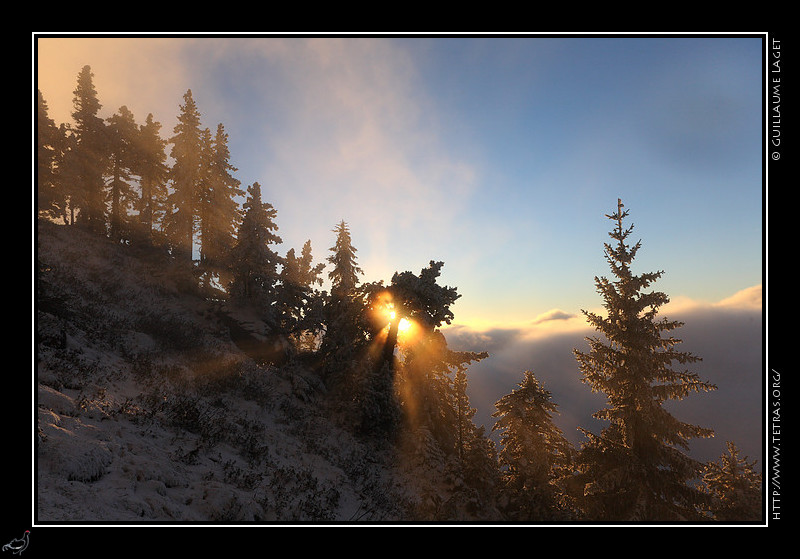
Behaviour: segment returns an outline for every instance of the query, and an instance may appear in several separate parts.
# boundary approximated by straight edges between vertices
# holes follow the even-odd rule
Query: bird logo
[[[29,537],[30,531],[26,530],[22,538],[16,538],[11,541],[3,546],[2,551],[10,551],[14,554],[20,554],[27,548],[29,541]]]

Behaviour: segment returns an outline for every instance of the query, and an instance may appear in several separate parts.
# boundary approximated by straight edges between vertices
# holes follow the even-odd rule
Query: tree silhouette
[[[76,141],[72,165],[72,171],[79,187],[73,200],[79,208],[78,220],[94,232],[105,233],[105,206],[103,174],[106,168],[106,146],[107,140],[104,122],[98,115],[101,107],[93,81],[93,75],[90,66],[86,65],[80,71],[73,101],[74,110],[72,114],[75,124],[74,130]]]
[[[107,119],[108,152],[110,157],[108,193],[110,213],[109,220],[109,234],[112,239],[118,242],[129,237],[129,214],[136,200],[132,179],[132,174],[138,171],[139,164],[138,141],[139,130],[133,114],[126,106],[121,106],[117,113]]]
[[[166,161],[166,141],[160,136],[161,124],[155,120],[151,112],[145,120],[145,124],[140,127],[137,150],[139,154],[139,171],[141,195],[137,207],[139,215],[139,221],[145,237],[151,241],[156,223],[160,223],[164,216],[167,192],[166,183],[169,171]]]
[[[664,272],[634,274],[630,267],[642,242],[630,246],[625,243],[633,228],[623,229],[623,221],[629,214],[619,200],[617,211],[607,217],[616,224],[609,235],[615,242],[605,244],[605,255],[615,280],[595,278],[596,286],[604,301],[606,316],[583,311],[588,320],[604,337],[587,338],[591,350],[585,353],[575,350],[583,380],[594,391],[607,395],[607,407],[595,413],[594,417],[610,423],[599,435],[583,430],[588,439],[579,454],[577,466],[583,487],[581,503],[589,517],[619,520],[687,520],[696,518],[698,508],[704,500],[703,493],[688,482],[699,477],[702,465],[685,454],[690,438],[714,436],[711,430],[678,421],[662,405],[667,400],[684,398],[692,392],[713,390],[717,387],[700,380],[697,375],[685,370],[673,370],[673,361],[681,365],[698,361],[698,357],[674,349],[681,340],[661,335],[682,326],[681,322],[655,319],[659,308],[670,300],[663,292],[642,292]]]
[[[311,243],[309,239],[304,245],[299,258],[293,248],[287,252],[280,275],[279,302],[282,332],[298,335],[305,330],[316,332],[321,328],[322,316],[317,312],[316,303],[321,298],[314,291],[314,285],[322,285],[322,280],[319,276],[324,268],[324,264],[313,265]]]
[[[48,114],[48,107],[40,90],[37,90],[36,142],[37,166],[36,172],[37,188],[37,212],[52,218],[60,216],[64,209],[65,204],[63,193],[58,192],[57,173],[59,143],[59,130]]]
[[[196,215],[199,199],[202,163],[202,132],[200,128],[200,114],[190,89],[183,96],[184,104],[179,107],[181,111],[170,142],[172,146],[171,155],[174,161],[170,171],[172,191],[168,199],[169,204],[164,223],[165,230],[175,256],[188,262],[192,261]]]
[[[236,232],[242,219],[236,197],[241,196],[240,181],[231,174],[237,170],[230,162],[230,151],[228,145],[228,138],[223,125],[219,123],[215,134],[205,146],[204,175],[199,198],[200,262],[207,284],[227,285],[230,280],[230,254],[236,240]]]
[[[276,285],[278,281],[278,273],[277,268],[280,263],[280,258],[270,246],[282,242],[281,238],[274,233],[278,228],[274,221],[277,213],[271,204],[262,201],[261,185],[256,181],[247,189],[248,195],[244,205],[244,216],[239,229],[236,243],[232,250],[232,279],[229,292],[233,301],[253,305],[273,327],[276,326],[275,306],[276,300]]]

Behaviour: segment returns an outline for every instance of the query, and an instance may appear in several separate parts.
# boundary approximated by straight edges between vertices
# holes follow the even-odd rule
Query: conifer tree
[[[746,457],[741,458],[739,449],[733,442],[727,442],[727,454],[721,455],[718,461],[707,464],[704,470],[702,479],[705,491],[711,496],[711,501],[707,509],[715,520],[724,521],[756,521],[761,520],[763,514],[762,501],[762,474],[758,473],[755,466],[755,461],[749,462]]]
[[[578,456],[578,478],[583,485],[581,503],[588,517],[612,520],[653,520],[674,521],[695,519],[704,494],[688,482],[699,477],[702,465],[685,454],[690,438],[714,436],[711,430],[679,421],[662,406],[669,399],[681,400],[692,392],[714,390],[713,386],[687,370],[674,370],[673,363],[684,365],[698,361],[699,357],[674,349],[681,340],[663,335],[681,326],[680,322],[656,318],[659,308],[669,300],[666,294],[657,291],[643,292],[664,272],[634,274],[630,267],[642,242],[629,246],[626,241],[633,228],[623,228],[623,221],[628,214],[620,200],[616,211],[607,217],[616,224],[609,234],[615,243],[605,243],[605,255],[615,279],[595,278],[596,288],[603,298],[606,316],[583,311],[589,321],[603,336],[587,338],[590,348],[586,353],[575,350],[583,380],[592,390],[607,395],[607,407],[595,413],[593,417],[609,423],[599,435],[583,430],[588,439]]]
[[[276,327],[275,305],[278,276],[277,269],[281,259],[270,246],[283,242],[275,233],[278,228],[274,221],[277,213],[271,204],[262,201],[261,185],[256,182],[247,189],[248,196],[244,204],[244,216],[238,232],[236,243],[232,250],[232,277],[229,294],[236,303],[252,305],[262,313],[266,321]]]
[[[492,416],[498,418],[493,430],[501,431],[501,450],[499,456],[502,480],[501,498],[506,502],[504,509],[509,517],[517,521],[535,521],[564,519],[566,514],[560,498],[562,491],[556,484],[565,476],[571,464],[573,449],[553,420],[553,415],[557,413],[557,405],[552,402],[550,393],[531,371],[525,371],[523,380],[516,389],[499,400],[495,405],[497,410]]]
[[[139,162],[138,173],[140,177],[141,196],[138,205],[139,220],[145,237],[152,243],[155,226],[163,219],[165,210],[167,191],[166,184],[169,170],[166,164],[166,141],[160,136],[161,124],[155,120],[151,112],[147,117],[144,124],[140,127],[137,150],[139,155]]]
[[[238,170],[230,163],[230,153],[228,145],[228,138],[223,125],[219,124],[212,139],[207,131],[209,138],[206,143],[205,174],[199,202],[200,240],[200,263],[206,278],[206,282],[226,286],[230,280],[230,254],[236,240],[236,232],[241,221],[241,216],[236,197],[244,194],[240,187],[240,181],[232,175]]]
[[[59,143],[59,130],[48,114],[48,107],[40,90],[37,89],[36,145],[37,163],[36,177],[37,181],[37,209],[40,214],[53,218],[61,215],[64,209],[65,203],[63,193],[58,191],[57,172]]]
[[[387,288],[388,298],[391,302],[395,319],[391,321],[384,349],[383,360],[390,363],[396,347],[400,321],[404,319],[413,321],[425,332],[432,332],[444,323],[450,324],[454,316],[450,307],[460,296],[457,292],[456,288],[438,285],[437,280],[441,273],[444,262],[430,261],[429,266],[423,269],[418,276],[409,271],[394,274],[391,283]]]
[[[78,164],[77,139],[76,135],[68,124],[62,123],[59,127],[59,143],[56,156],[56,173],[55,177],[60,198],[63,202],[61,214],[65,224],[74,225],[78,216],[82,189],[80,187],[80,168]]]
[[[311,242],[309,239],[303,246],[300,257],[296,255],[294,248],[290,249],[283,261],[283,265],[280,275],[279,302],[282,331],[289,334],[299,334],[303,331],[310,331],[315,332],[321,328],[321,316],[317,313],[318,309],[312,308],[319,299],[319,294],[314,292],[314,285],[321,285],[323,280],[319,277],[325,264],[313,265]]]
[[[190,89],[184,95],[184,104],[180,106],[180,112],[173,136],[169,141],[172,145],[171,156],[174,162],[170,172],[172,191],[169,196],[169,208],[165,218],[165,231],[176,256],[191,263],[193,256],[193,247],[200,186],[202,178],[202,132],[200,126],[200,114]]]
[[[136,201],[132,175],[137,171],[139,165],[138,140],[139,129],[133,114],[126,106],[121,106],[117,113],[107,119],[107,128],[109,159],[108,205],[109,209],[109,236],[117,242],[130,237],[129,214]]]
[[[353,245],[348,225],[343,219],[332,231],[337,234],[335,245],[329,249],[333,254],[326,259],[333,265],[333,269],[329,274],[332,284],[332,296],[337,297],[346,297],[352,294],[358,283],[358,275],[363,273],[362,269],[356,265],[356,249]]]
[[[326,260],[334,266],[328,275],[331,282],[331,294],[326,298],[323,313],[325,332],[320,351],[325,360],[328,373],[334,376],[338,373],[351,368],[353,359],[358,355],[366,338],[362,322],[364,309],[364,290],[359,289],[359,276],[363,271],[357,264],[356,249],[352,242],[350,231],[346,222],[343,220],[331,230],[336,234],[335,245],[329,249],[331,253]]]
[[[78,189],[73,199],[80,211],[78,219],[94,232],[105,233],[105,199],[103,175],[106,168],[106,134],[104,122],[98,115],[101,107],[93,81],[93,73],[87,64],[79,73],[73,101],[74,110],[72,114],[75,124],[74,130],[76,142],[72,164],[72,172],[76,180]]]

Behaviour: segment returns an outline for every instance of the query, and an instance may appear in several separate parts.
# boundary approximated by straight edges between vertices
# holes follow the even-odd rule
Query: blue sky
[[[455,306],[456,321],[477,328],[532,325],[541,316],[579,317],[581,309],[596,309],[602,303],[594,288],[594,276],[609,274],[602,252],[611,224],[605,217],[622,197],[642,246],[634,271],[666,271],[655,287],[683,304],[712,305],[751,288],[749,301],[759,303],[762,278],[762,38],[632,37],[619,38],[544,37],[326,38],[39,38],[35,77],[56,122],[68,122],[77,75],[82,65],[91,65],[104,117],[126,104],[141,124],[150,111],[170,136],[186,89],[191,89],[205,127],[223,123],[230,138],[231,160],[244,187],[257,180],[277,210],[283,253],[311,239],[316,260],[323,261],[333,243],[332,227],[342,219],[348,222],[366,280],[389,280],[394,271],[418,271],[431,260],[445,261],[441,283],[457,287],[462,296]]]

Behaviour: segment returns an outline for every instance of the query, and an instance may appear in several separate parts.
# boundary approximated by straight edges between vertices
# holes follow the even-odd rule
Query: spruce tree
[[[756,521],[761,520],[763,514],[762,499],[762,474],[756,471],[755,461],[749,462],[746,457],[740,457],[740,451],[734,443],[727,442],[727,454],[721,455],[718,461],[709,463],[704,469],[702,478],[704,490],[710,495],[711,499],[708,510],[713,519],[721,521]]]
[[[170,171],[170,177],[172,190],[168,198],[169,208],[165,218],[165,232],[176,256],[188,262],[192,262],[194,238],[200,186],[202,178],[202,136],[200,114],[190,89],[184,96],[184,104],[180,106],[180,112],[173,136],[169,141],[173,146],[170,154],[174,161]]]
[[[348,225],[343,219],[332,231],[337,234],[335,245],[329,249],[333,254],[326,259],[333,265],[333,269],[329,274],[332,284],[331,294],[335,297],[349,297],[358,284],[358,275],[364,272],[357,264],[356,249],[353,245]]]
[[[690,438],[714,436],[711,430],[679,421],[662,406],[668,399],[680,400],[694,392],[712,390],[716,388],[688,370],[673,368],[673,362],[680,366],[700,361],[698,357],[674,348],[681,341],[667,334],[681,326],[681,322],[656,318],[660,307],[669,301],[667,295],[658,291],[644,292],[664,272],[633,274],[631,265],[642,243],[629,246],[626,241],[634,227],[623,228],[623,220],[629,215],[618,200],[617,212],[606,216],[616,224],[609,234],[614,243],[605,243],[605,255],[615,279],[595,278],[597,291],[602,295],[606,316],[584,311],[586,318],[603,336],[587,338],[590,348],[588,352],[575,351],[584,384],[607,396],[607,407],[595,413],[593,417],[609,423],[599,435],[584,430],[587,439],[578,456],[578,479],[583,486],[580,497],[582,506],[588,517],[609,520],[650,520],[675,521],[696,519],[705,496],[689,482],[699,477],[703,465],[686,454]]]
[[[506,514],[515,521],[564,520],[567,514],[561,501],[562,490],[557,484],[568,472],[571,465],[573,448],[553,421],[553,415],[557,413],[557,406],[551,399],[551,394],[531,371],[525,371],[523,381],[519,383],[517,388],[495,403],[497,410],[492,416],[498,418],[492,430],[501,431],[499,459],[502,479],[501,496]]]
[[[166,141],[160,136],[161,124],[155,120],[151,112],[147,117],[144,124],[140,127],[137,150],[139,155],[138,173],[140,177],[141,194],[137,207],[139,215],[139,221],[145,238],[152,244],[156,225],[161,223],[164,216],[167,192],[167,180],[169,169],[166,164]]]
[[[230,280],[230,254],[236,240],[236,233],[241,221],[241,213],[235,197],[243,195],[239,180],[232,175],[238,170],[230,163],[230,153],[228,145],[228,138],[223,125],[219,124],[213,137],[209,137],[205,145],[205,177],[202,185],[198,211],[200,232],[200,263],[208,285],[226,286]]]
[[[328,275],[331,282],[331,293],[325,300],[323,315],[325,331],[320,350],[325,362],[327,372],[332,375],[349,370],[352,365],[352,361],[359,353],[365,340],[365,334],[362,323],[364,307],[364,293],[359,288],[359,275],[364,272],[357,264],[357,250],[353,244],[349,228],[343,219],[332,231],[336,234],[335,245],[329,249],[331,253],[326,260],[334,266]]]
[[[130,228],[129,223],[130,211],[133,207],[137,199],[133,184],[133,174],[137,172],[139,164],[138,141],[139,130],[133,114],[126,106],[121,106],[117,113],[107,119],[107,129],[109,156],[108,205],[109,209],[109,235],[115,242],[130,238]]]
[[[82,68],[79,74],[73,100],[74,109],[72,115],[75,125],[74,130],[76,142],[72,164],[72,171],[78,187],[72,202],[76,202],[79,209],[78,221],[94,232],[105,234],[105,192],[103,176],[106,169],[106,132],[103,120],[98,115],[101,107],[93,81],[93,74],[89,65]]]
[[[317,302],[320,298],[320,294],[314,291],[314,286],[324,283],[319,276],[324,268],[324,264],[313,264],[311,243],[309,239],[304,245],[300,257],[296,255],[294,247],[287,252],[280,275],[279,298],[280,315],[282,330],[288,334],[299,335],[304,331],[317,332],[321,327],[322,318],[318,313]]]
[[[278,228],[274,221],[277,213],[271,204],[262,201],[261,185],[256,182],[247,189],[248,196],[244,204],[244,216],[238,232],[236,243],[232,249],[231,270],[232,278],[229,290],[231,299],[236,303],[251,305],[261,313],[265,320],[273,326],[277,326],[275,313],[276,295],[276,288],[278,280],[278,268],[281,259],[271,247],[282,242],[281,238],[274,233]]]

